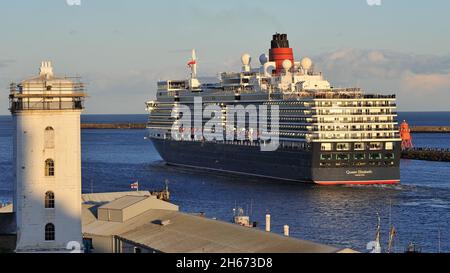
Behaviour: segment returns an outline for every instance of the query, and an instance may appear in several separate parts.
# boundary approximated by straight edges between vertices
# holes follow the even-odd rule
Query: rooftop
[[[147,196],[138,196],[126,195],[115,200],[100,207],[102,209],[112,209],[119,210],[132,206],[132,205],[144,200],[148,198]]]
[[[243,227],[233,224],[210,219],[204,217],[191,215],[176,211],[154,210],[150,210],[142,216],[148,220],[141,226],[119,235],[119,237],[125,240],[166,253],[281,253],[338,252],[337,248],[297,239],[263,231],[262,230]],[[163,222],[168,223],[163,226]]]
[[[185,213],[178,211],[178,206],[153,198],[152,204],[148,203],[150,192],[125,192],[121,193],[108,193],[83,195],[83,231],[84,237],[89,238],[93,236],[99,236],[104,237],[113,236],[121,240],[140,247],[166,253],[270,253],[313,253],[317,252],[326,253],[339,252],[338,248],[263,231],[258,229],[248,228],[233,224]],[[146,209],[130,218],[126,218],[123,222],[111,220],[107,221],[98,219],[99,211],[103,209],[115,209],[122,210],[123,214],[127,210],[141,209],[140,203],[147,205]]]

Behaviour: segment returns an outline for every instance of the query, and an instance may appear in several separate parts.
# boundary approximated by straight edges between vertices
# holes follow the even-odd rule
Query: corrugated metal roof
[[[154,210],[145,215],[149,221],[140,227],[120,235],[121,238],[164,252],[175,253],[223,253],[230,252],[234,253],[238,252],[265,253],[285,253],[338,252],[337,248],[297,239],[263,231],[256,229],[247,228],[229,223],[219,221],[172,211]],[[162,220],[170,220],[170,225],[162,226],[156,222]]]
[[[97,210],[99,206],[112,201],[113,202],[102,207],[124,207],[132,201],[150,195],[150,192],[124,192],[122,193],[88,194],[83,195],[83,233],[86,237],[93,236],[117,236],[127,241],[166,253],[199,253],[203,252],[212,253],[304,253],[327,253],[340,251],[337,248],[267,232],[257,229],[248,228],[233,224],[184,213],[175,210],[161,209],[155,209],[160,207],[156,206],[122,223],[118,222],[100,221],[96,218]],[[161,221],[167,224],[161,226]],[[132,199],[129,195],[133,195]]]
[[[258,229],[247,228],[228,223],[174,211],[162,210],[150,210],[138,216],[123,223],[96,221],[86,225],[83,222],[83,233],[87,236],[91,235],[106,236],[118,236],[128,241],[167,253],[199,253],[203,252],[212,253],[286,253],[337,252],[337,248],[296,239],[262,231]],[[170,219],[170,224],[164,226],[159,223]]]

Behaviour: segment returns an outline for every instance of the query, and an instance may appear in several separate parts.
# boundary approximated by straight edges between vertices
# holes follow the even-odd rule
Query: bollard
[[[289,226],[288,225],[284,225],[284,236],[289,237]]]
[[[271,218],[270,214],[266,214],[266,232],[270,232],[271,230],[270,221],[271,223]]]

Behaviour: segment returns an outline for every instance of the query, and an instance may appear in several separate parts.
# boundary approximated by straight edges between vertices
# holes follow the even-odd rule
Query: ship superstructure
[[[367,94],[358,88],[333,88],[321,73],[315,72],[312,60],[306,57],[296,62],[286,34],[274,34],[268,55],[261,54],[259,67],[252,67],[250,54],[242,55],[242,68],[240,72],[222,73],[218,83],[201,83],[197,77],[197,61],[195,51],[190,62],[191,74],[190,79],[159,81],[157,87],[156,101],[147,101],[147,108],[150,113],[148,124],[149,138],[164,160],[169,164],[285,180],[316,183],[325,185],[348,184],[394,184],[400,182],[399,162],[401,150],[401,141],[398,129],[395,95]],[[266,151],[261,147],[267,144],[260,127],[253,131],[252,118],[247,118],[244,124],[228,119],[227,112],[230,106],[264,106],[268,106],[270,135],[276,134],[279,142],[277,149]],[[200,98],[202,110],[212,106],[221,108],[223,132],[233,128],[235,138],[241,131],[240,138],[208,139],[204,137],[205,125],[209,119],[193,108]],[[175,127],[182,117],[179,113],[181,106],[191,108],[194,118],[200,114],[201,124],[193,122],[190,127]],[[273,118],[274,106],[277,110],[277,126],[273,126]]]

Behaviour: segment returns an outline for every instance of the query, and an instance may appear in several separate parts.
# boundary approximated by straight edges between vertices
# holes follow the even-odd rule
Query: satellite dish
[[[292,67],[292,62],[289,60],[287,59],[283,61],[282,66],[286,72],[290,70]]]
[[[246,53],[247,54],[243,54],[241,58],[242,63],[244,66],[248,66],[249,65],[251,61],[251,57],[250,55]]]
[[[305,71],[306,69],[306,71],[311,69],[312,65],[312,61],[311,59],[306,57],[307,58],[303,58],[301,61],[301,66]]]
[[[267,63],[269,58],[268,58],[267,54],[261,54],[259,58],[259,60],[262,66],[263,66]]]

